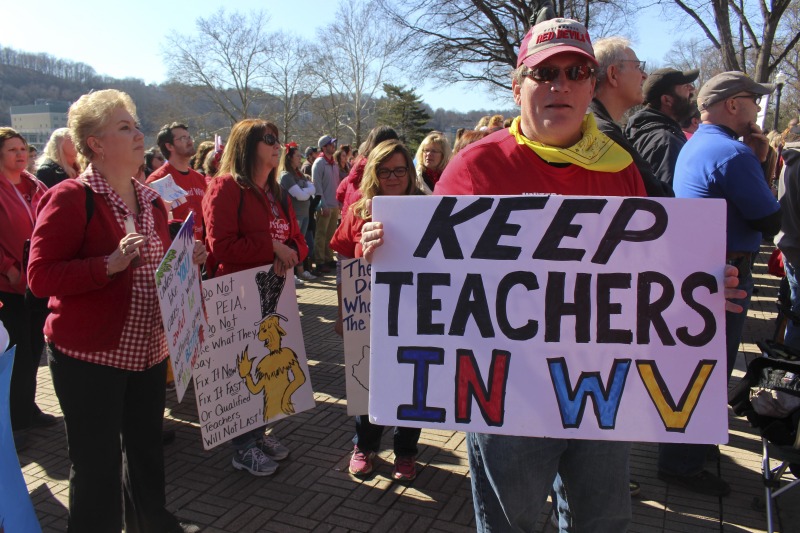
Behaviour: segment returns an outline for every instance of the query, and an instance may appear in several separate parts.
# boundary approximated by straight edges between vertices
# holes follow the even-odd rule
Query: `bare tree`
[[[281,104],[281,128],[285,142],[289,142],[295,120],[315,93],[318,85],[311,74],[312,64],[311,45],[297,36],[281,32],[269,36],[269,43],[272,53],[272,60],[266,67],[265,88]]]
[[[262,11],[245,15],[235,12],[230,14],[221,9],[207,18],[197,18],[195,35],[176,35],[170,38],[162,53],[172,80],[181,83],[200,87],[232,124],[240,120],[254,115],[256,100],[262,98],[267,66],[271,59],[264,30],[270,18]]]
[[[362,141],[366,120],[375,110],[374,98],[381,88],[386,75],[391,67],[396,67],[401,58],[403,42],[395,28],[380,17],[374,3],[355,0],[345,0],[341,5],[334,23],[318,31],[319,48],[317,55],[321,60],[318,67],[318,74],[326,79],[326,83],[335,95],[339,123],[351,131],[357,145]]]
[[[670,58],[669,65],[664,65],[682,70],[699,69],[700,74],[696,83],[697,87],[701,86],[714,74],[727,70],[718,51],[701,37],[694,37],[687,40],[679,40],[674,43],[668,55]],[[648,69],[652,71],[658,68],[658,65],[651,65],[648,60]]]
[[[698,25],[714,48],[721,54],[723,65],[726,70],[738,70],[749,73],[756,81],[767,82],[778,66],[797,45],[800,40],[800,32],[793,32],[783,16],[793,0],[770,0],[769,4],[763,0],[657,0],[667,10],[680,10]]]
[[[457,81],[480,82],[489,87],[506,91],[511,88],[510,71],[514,69],[520,44],[530,25],[529,21],[533,12],[531,0],[376,0],[383,11],[388,14],[392,22],[409,34],[410,52],[417,61],[419,71],[450,83]],[[628,0],[555,0],[554,5],[556,15],[583,21],[595,39],[607,34],[626,34],[632,5]]]

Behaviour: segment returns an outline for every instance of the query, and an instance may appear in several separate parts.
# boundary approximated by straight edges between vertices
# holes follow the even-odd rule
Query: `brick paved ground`
[[[298,291],[307,353],[318,407],[275,424],[275,432],[293,452],[273,477],[256,478],[230,467],[231,453],[224,445],[211,451],[203,451],[192,390],[179,406],[174,393],[168,393],[166,427],[177,430],[177,441],[166,448],[168,507],[181,517],[197,522],[208,532],[295,531],[475,531],[463,432],[423,430],[418,464],[421,472],[413,483],[405,485],[390,482],[391,452],[383,452],[378,470],[370,479],[359,481],[346,473],[354,425],[346,415],[342,344],[332,332],[336,295],[331,276]],[[632,532],[759,531],[766,530],[762,488],[759,480],[760,442],[751,428],[738,419],[730,418],[730,442],[722,447],[722,459],[706,466],[733,484],[733,495],[723,499],[704,497],[667,486],[656,478],[657,444],[635,444],[631,459],[632,477],[642,483],[642,495],[634,500]],[[68,465],[63,427],[35,430],[31,445],[19,458],[43,531],[65,531],[68,488]],[[742,347],[745,356],[758,353],[752,341],[772,335],[777,279],[767,276],[761,264],[756,271],[759,293],[755,296]],[[38,404],[47,412],[61,415],[46,367],[39,370]],[[800,530],[800,497],[789,494],[781,499],[783,511],[783,532]],[[552,531],[543,516],[535,531]],[[391,447],[391,435],[384,435],[384,445]]]

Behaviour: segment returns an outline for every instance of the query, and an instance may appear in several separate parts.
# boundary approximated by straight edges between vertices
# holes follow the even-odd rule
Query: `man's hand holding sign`
[[[365,227],[364,244],[373,260],[373,344],[392,344],[393,360],[373,360],[371,379],[384,394],[370,399],[370,414],[381,423],[455,428],[506,434],[620,440],[715,442],[727,440],[724,364],[719,365],[724,349],[723,296],[735,295],[733,272],[724,271],[724,205],[714,202],[659,201],[636,198],[593,198],[548,196],[379,199],[374,208],[376,221]],[[684,239],[701,219],[721,221],[703,242]],[[387,230],[391,244],[372,257]],[[413,221],[402,215],[410,211],[417,214]]]

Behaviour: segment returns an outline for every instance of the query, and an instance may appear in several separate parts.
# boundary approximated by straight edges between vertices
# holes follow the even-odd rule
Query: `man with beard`
[[[190,160],[196,151],[192,138],[188,130],[188,126],[182,123],[174,122],[162,127],[157,136],[157,143],[166,161],[161,167],[155,170],[148,176],[146,183],[149,184],[170,175],[177,186],[186,191],[187,195],[171,203],[168,207],[171,211],[171,219],[179,221],[183,221],[188,218],[190,211],[195,213],[194,225],[195,235],[201,239],[203,225],[202,202],[206,187],[206,182],[203,176],[190,167]]]
[[[680,151],[686,142],[686,138],[679,124],[684,118],[692,113],[696,106],[693,100],[695,92],[694,82],[699,76],[699,70],[680,71],[669,67],[655,71],[649,75],[642,87],[645,107],[629,119],[625,133],[639,154],[649,163],[656,176],[662,181],[672,186],[676,162]]]

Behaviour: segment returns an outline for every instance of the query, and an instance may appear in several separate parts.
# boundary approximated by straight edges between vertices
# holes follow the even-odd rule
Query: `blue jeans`
[[[232,445],[237,452],[243,452],[256,446],[258,441],[264,436],[266,427],[262,426],[242,434],[238,435],[231,440]]]
[[[477,532],[497,532],[530,531],[534,529],[557,473],[562,477],[564,493],[568,499],[572,523],[577,531],[618,533],[628,529],[631,518],[631,507],[629,487],[629,458],[630,444],[626,442],[537,438],[468,433],[467,440]]]
[[[726,312],[725,316],[726,338],[727,374],[729,381],[738,353],[743,329],[749,307],[754,285],[749,258],[744,258],[734,264],[739,270],[739,288],[746,291],[747,295],[744,299],[734,299],[730,301],[741,305],[744,309],[742,313],[734,313]],[[661,443],[659,447],[658,470],[662,472],[675,475],[692,476],[702,472],[708,447],[707,445],[672,443]]]
[[[729,380],[735,363],[739,348],[744,325],[747,318],[747,313],[749,309],[754,285],[752,274],[749,263],[749,258],[737,263],[730,262],[739,269],[739,283],[738,288],[746,291],[746,297],[741,299],[732,299],[731,302],[741,305],[744,309],[742,313],[734,313],[726,312],[725,316],[726,334],[727,373]]]
[[[551,496],[558,523],[559,533],[571,533],[574,531],[572,522],[572,518],[570,510],[565,487],[560,475],[561,474],[557,474],[554,481]]]
[[[367,415],[356,416],[356,435],[353,440],[360,450],[366,452],[378,452],[380,449],[380,442],[384,426],[373,424],[370,422]],[[393,450],[396,457],[416,456],[418,452],[417,445],[421,431],[419,428],[394,427]]]
[[[305,237],[308,227],[309,221],[309,217],[307,213],[305,216],[301,215],[296,215],[296,216],[300,230],[300,234]]]
[[[795,313],[800,313],[800,286],[798,283],[797,273],[794,267],[786,261],[783,262],[790,291],[791,311]],[[785,332],[784,344],[792,348],[800,350],[800,325],[796,324],[791,320],[788,319]]]

